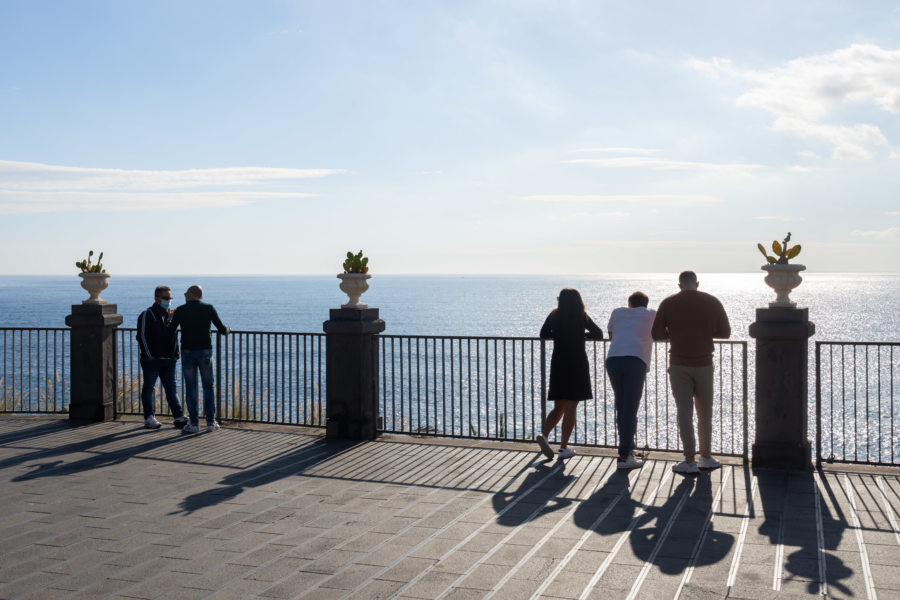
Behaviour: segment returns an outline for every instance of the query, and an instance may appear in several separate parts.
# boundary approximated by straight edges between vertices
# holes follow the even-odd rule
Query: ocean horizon
[[[652,309],[665,297],[677,292],[677,273],[610,273],[606,274],[459,274],[453,275],[373,274],[369,289],[360,300],[379,310],[387,326],[385,334],[520,337],[535,337],[547,313],[555,307],[557,294],[564,286],[579,289],[590,315],[604,331],[611,310],[625,305],[628,294],[639,289],[649,295]],[[347,301],[335,275],[112,275],[101,297],[115,305],[124,318],[123,327],[134,327],[139,313],[152,303],[155,285],[170,285],[177,306],[183,301],[182,291],[195,282],[205,287],[204,300],[215,305],[224,323],[236,330],[320,333],[329,311]],[[814,339],[834,341],[900,341],[900,273],[803,273],[803,282],[790,296],[801,308],[808,308],[810,319],[817,325]],[[0,275],[0,327],[62,327],[73,305],[88,297],[76,275]],[[749,340],[748,325],[754,321],[756,308],[765,308],[776,296],[763,280],[765,273],[698,273],[700,289],[719,297],[732,323],[732,339]]]

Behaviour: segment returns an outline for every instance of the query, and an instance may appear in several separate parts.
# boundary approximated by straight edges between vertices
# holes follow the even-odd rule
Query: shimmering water
[[[637,289],[649,294],[652,309],[666,296],[677,291],[676,274],[610,274],[596,275],[420,276],[375,274],[361,300],[378,309],[387,326],[386,333],[434,335],[536,336],[546,314],[555,306],[558,291],[565,286],[580,290],[590,314],[604,330],[611,309],[624,305],[629,294]],[[126,327],[134,327],[139,312],[151,304],[154,286],[161,284],[172,286],[176,304],[182,300],[182,291],[197,282],[205,288],[205,299],[216,306],[224,322],[235,330],[321,332],[329,310],[347,301],[333,276],[205,276],[187,277],[114,275],[101,297],[116,304]],[[816,325],[816,340],[865,341],[900,341],[900,274],[839,274],[809,273],[791,296],[800,306],[809,308],[810,318]],[[61,327],[72,306],[88,296],[74,276],[0,276],[0,326]],[[699,274],[701,289],[720,298],[731,320],[734,339],[749,339],[748,328],[755,318],[755,309],[774,299],[774,292],[763,283],[763,272],[743,274]]]

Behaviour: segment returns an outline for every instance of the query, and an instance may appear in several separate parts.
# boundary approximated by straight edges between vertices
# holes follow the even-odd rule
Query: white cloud
[[[566,194],[548,194],[544,195],[530,195],[519,197],[523,200],[534,202],[562,203],[566,202],[575,203],[615,203],[683,206],[709,205],[718,203],[722,201],[715,196],[676,194],[615,195],[588,195]]]
[[[796,154],[802,158],[806,158],[816,160],[820,160],[821,158],[817,153],[810,151],[801,151]]]
[[[637,156],[627,157],[578,159],[567,160],[566,163],[581,164],[589,164],[603,168],[644,168],[652,170],[671,171],[696,171],[721,175],[748,175],[752,172],[762,168],[763,165],[735,163],[715,163],[691,161],[685,161]]]
[[[0,214],[21,214],[69,211],[99,211],[182,210],[201,208],[228,207],[241,206],[260,200],[283,199],[297,199],[317,196],[313,194],[268,192],[154,192],[142,193],[120,192],[54,192],[32,191],[8,191],[0,190]]]
[[[797,220],[794,217],[786,216],[764,215],[754,217],[755,220],[770,221],[793,222]]]
[[[575,152],[594,153],[600,152],[601,153],[637,154],[642,155],[653,154],[661,151],[657,149],[650,149],[627,147],[603,147],[599,148],[592,148],[576,149]]]
[[[798,173],[805,173],[820,172],[826,170],[821,167],[801,165],[793,165],[787,167],[787,171]]]
[[[886,213],[891,216],[900,216],[900,211],[892,211],[890,212]]]
[[[687,64],[713,77],[724,75],[750,82],[754,86],[736,99],[736,106],[762,108],[774,115],[773,130],[804,138],[820,139],[831,145],[833,158],[857,160],[871,158],[871,147],[888,143],[878,126],[864,123],[842,125],[825,122],[835,106],[846,104],[867,104],[885,112],[900,114],[900,50],[887,50],[872,44],[856,44],[830,53],[794,59],[779,67],[764,71],[738,68],[731,61],[715,58],[706,61],[692,60]]]
[[[141,191],[220,186],[238,186],[323,177],[344,172],[336,169],[303,169],[256,167],[235,167],[160,171],[73,167],[0,160],[0,189],[15,190],[39,190],[56,191],[101,190],[107,189]]]
[[[900,237],[900,227],[887,228],[889,229],[869,231],[855,230],[851,231],[853,236],[860,237],[884,239],[896,237]]]
[[[268,186],[304,179],[329,176],[343,172],[335,169],[297,169],[254,167],[237,167],[167,171],[131,170],[73,167],[0,160],[0,214],[40,213],[77,210],[86,211],[181,210],[185,209],[238,206],[261,200],[308,198],[316,194],[296,192],[269,191]]]

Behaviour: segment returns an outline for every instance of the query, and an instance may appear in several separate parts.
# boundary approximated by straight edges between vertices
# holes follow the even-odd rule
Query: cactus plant
[[[104,273],[106,272],[101,263],[103,256],[103,251],[99,255],[96,264],[92,264],[91,259],[94,253],[91,249],[87,259],[75,263],[76,267],[80,268],[82,273]]]
[[[766,259],[769,264],[789,264],[789,260],[795,258],[801,252],[801,247],[799,244],[789,247],[788,244],[791,238],[791,234],[789,231],[781,244],[776,240],[772,242],[772,250],[775,256],[770,256],[760,242],[757,246],[760,251]]]
[[[363,256],[363,251],[361,250],[355,255],[351,252],[347,252],[347,257],[343,264],[344,273],[368,273],[368,258]]]

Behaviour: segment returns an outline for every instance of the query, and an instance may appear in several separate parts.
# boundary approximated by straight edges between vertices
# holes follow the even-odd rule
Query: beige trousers
[[[693,412],[696,408],[697,418],[697,436],[699,440],[699,451],[701,456],[710,456],[711,450],[712,411],[713,403],[713,365],[694,367],[670,365],[668,372],[672,391],[676,404],[679,430],[686,459],[694,459],[696,452],[696,444],[693,423]]]

